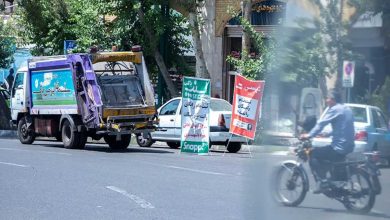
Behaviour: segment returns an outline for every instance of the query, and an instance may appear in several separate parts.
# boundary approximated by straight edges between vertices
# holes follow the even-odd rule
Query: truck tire
[[[62,126],[61,132],[62,134],[62,140],[65,148],[70,149],[80,149],[84,148],[85,145],[87,140],[87,135],[84,134],[84,133],[76,131],[73,130],[71,125],[69,121],[67,120],[65,120]]]
[[[149,133],[147,133],[147,137],[146,138],[142,135],[144,134],[136,134],[136,138],[137,144],[141,147],[148,147],[153,146],[151,145],[155,142],[152,139],[151,134]]]
[[[30,128],[27,127],[27,121],[26,117],[24,117],[19,120],[17,130],[17,134],[21,143],[24,144],[32,144],[34,141],[36,136],[35,135],[34,131]]]
[[[241,148],[241,146],[242,144],[238,142],[231,142],[225,147],[227,147],[227,151],[230,153],[237,153]]]
[[[180,142],[166,142],[169,147],[173,149],[176,149],[180,148]]]
[[[119,151],[123,151],[127,149],[130,143],[131,139],[131,135],[123,135],[121,136],[121,140],[119,141],[116,140],[116,136],[114,135],[105,135],[104,138],[105,141],[109,146],[112,150]]]

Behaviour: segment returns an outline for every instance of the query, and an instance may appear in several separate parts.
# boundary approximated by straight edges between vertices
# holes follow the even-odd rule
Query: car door
[[[181,127],[182,127],[181,123],[181,119],[182,103],[180,99],[180,102],[178,106],[178,111],[176,112],[175,123],[175,128],[174,135],[175,139],[181,140]]]
[[[379,128],[377,128],[377,132],[379,133],[380,137],[380,143],[378,147],[378,150],[384,155],[390,155],[390,147],[389,132],[385,117],[382,111],[378,109],[374,109],[378,118],[379,124]]]
[[[170,140],[175,139],[175,123],[177,115],[177,112],[179,112],[178,108],[180,103],[180,99],[174,99],[168,102],[159,109],[159,123],[158,128],[159,128],[156,132],[152,132],[151,134],[153,139],[158,140]]]
[[[373,108],[371,108],[371,112],[373,121],[374,131],[375,142],[377,146],[378,150],[380,150],[384,147],[385,143],[385,139],[387,132],[387,128],[385,120],[380,110]]]
[[[15,120],[16,119],[19,112],[24,112],[26,107],[25,98],[25,91],[24,84],[25,78],[24,80],[26,73],[24,72],[18,72],[16,75],[12,89],[11,94],[11,115],[13,120]]]

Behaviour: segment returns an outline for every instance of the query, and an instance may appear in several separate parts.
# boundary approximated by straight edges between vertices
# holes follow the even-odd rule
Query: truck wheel
[[[178,149],[180,146],[180,142],[167,142],[167,144],[170,148],[174,149]]]
[[[127,149],[130,143],[131,139],[131,135],[123,135],[121,136],[121,140],[119,141],[116,140],[116,135],[105,135],[104,138],[105,141],[113,151],[114,150],[122,151]]]
[[[34,131],[30,128],[27,127],[27,121],[26,117],[24,117],[19,120],[17,130],[17,134],[21,143],[24,144],[31,144],[33,143],[35,139],[35,135]]]
[[[136,137],[137,144],[141,147],[149,147],[155,142],[152,139],[151,134],[149,133],[147,133],[147,137],[146,138],[142,135],[144,134],[137,134]]]
[[[60,131],[59,134],[56,135],[55,138],[58,142],[62,142],[62,135]]]
[[[227,151],[230,153],[237,153],[241,148],[241,146],[242,144],[238,142],[230,142],[227,146]]]
[[[62,140],[65,148],[70,149],[80,149],[84,148],[85,145],[87,140],[87,135],[86,135],[83,133],[76,131],[73,130],[71,125],[69,121],[67,120],[65,120],[63,124],[61,132],[62,134]]]

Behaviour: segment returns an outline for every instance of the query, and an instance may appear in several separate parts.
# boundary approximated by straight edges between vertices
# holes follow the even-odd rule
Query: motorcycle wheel
[[[348,183],[347,190],[349,191],[349,195],[346,195],[344,205],[349,211],[361,214],[366,213],[370,211],[374,205],[376,195],[373,189],[372,184],[370,181],[369,175],[365,172],[361,170],[353,169],[351,171],[351,175]]]
[[[306,186],[308,184],[304,174],[302,170],[298,168],[295,164],[285,164],[279,168],[276,173],[273,186],[274,188],[275,199],[280,203],[286,206],[298,206],[304,199],[307,193]]]

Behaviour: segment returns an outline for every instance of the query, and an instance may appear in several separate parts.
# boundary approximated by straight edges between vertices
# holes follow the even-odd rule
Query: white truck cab
[[[18,69],[17,73],[16,73],[14,81],[11,92],[11,98],[10,102],[11,116],[12,121],[15,122],[18,120],[18,115],[28,112],[27,106],[29,98],[28,91],[28,87],[27,78],[28,74],[27,73],[28,69],[26,66],[19,69]]]

